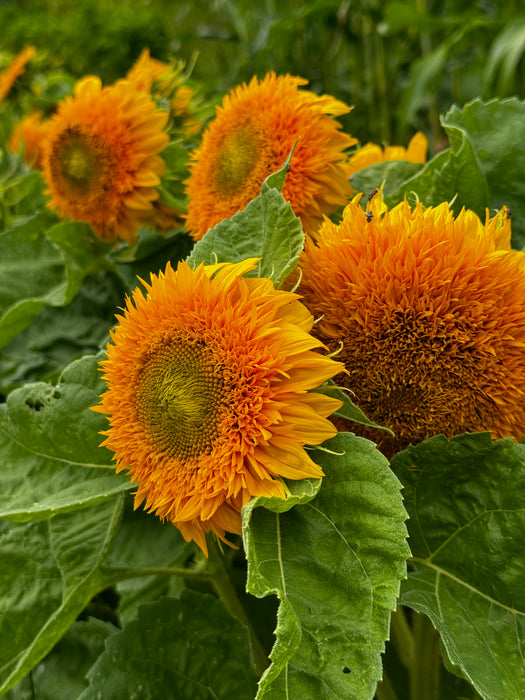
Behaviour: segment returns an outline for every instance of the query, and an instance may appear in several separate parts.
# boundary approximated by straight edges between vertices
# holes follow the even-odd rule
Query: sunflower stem
[[[385,671],[383,669],[383,677],[378,686],[376,690],[376,694],[377,700],[399,700],[397,695]]]
[[[406,668],[411,668],[414,651],[414,640],[413,635],[405,615],[405,610],[401,605],[392,613],[391,620],[391,640],[400,660]]]
[[[181,567],[150,567],[152,568],[131,569],[116,574],[115,577],[108,582],[105,582],[105,585],[114,585],[118,582],[140,577],[153,576],[179,576],[186,579],[190,579],[196,581],[209,581],[214,577],[214,572],[207,570],[190,569]]]
[[[420,700],[424,698],[428,700],[439,700],[439,684],[441,661],[439,642],[439,635],[426,615],[419,613],[414,613],[413,622],[413,640],[414,638],[412,661],[409,671],[410,677],[410,700]]]
[[[226,568],[224,564],[223,555],[214,539],[208,542],[209,546],[209,560],[212,565],[211,570],[213,573],[213,584],[218,595],[224,603],[231,614],[236,618],[247,628],[250,638],[253,658],[256,670],[260,677],[268,665],[268,658],[242,605],[238,597],[237,592],[231,581]]]

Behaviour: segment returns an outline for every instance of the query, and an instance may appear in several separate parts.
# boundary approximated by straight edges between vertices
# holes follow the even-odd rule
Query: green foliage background
[[[432,152],[444,144],[438,117],[454,103],[461,105],[476,97],[525,96],[525,12],[519,0],[490,0],[472,3],[464,0],[359,0],[353,3],[348,0],[265,0],[254,3],[247,0],[195,0],[191,2],[171,2],[167,0],[138,0],[134,2],[91,0],[76,4],[68,0],[4,0],[0,5],[0,26],[9,28],[0,38],[0,50],[17,51],[30,42],[38,48],[46,68],[60,68],[78,77],[93,72],[109,83],[124,75],[145,45],[155,57],[164,60],[173,54],[191,64],[196,59],[193,76],[210,97],[221,98],[233,85],[270,70],[301,75],[309,80],[313,91],[331,93],[356,108],[351,115],[341,118],[347,130],[363,142],[406,143],[414,130],[421,129],[428,134]]]

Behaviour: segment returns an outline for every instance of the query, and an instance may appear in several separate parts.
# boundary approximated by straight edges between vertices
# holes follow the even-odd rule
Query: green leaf
[[[368,440],[343,432],[323,445],[335,454],[317,450],[314,457],[326,474],[317,497],[284,513],[267,510],[274,504],[257,498],[243,507],[243,534],[248,561],[248,591],[260,598],[275,592],[280,600],[275,645],[271,654],[272,663],[261,679],[257,700],[279,700],[286,697],[308,700],[360,700],[373,698],[377,682],[381,677],[381,653],[388,635],[391,610],[395,608],[400,579],[406,574],[405,560],[410,553],[406,544],[405,514],[400,493],[400,484],[389,469],[387,461]]]
[[[69,285],[67,297],[68,302],[76,295],[79,285],[86,275],[96,271],[110,269],[112,265],[106,256],[112,248],[112,244],[101,240],[93,231],[90,225],[80,222],[62,222],[49,229],[46,233],[48,238],[60,248],[67,264]]]
[[[2,253],[0,264],[0,347],[7,345],[17,333],[25,328],[45,305],[63,305],[66,301],[67,282],[64,260],[60,250],[48,240],[42,230],[49,225],[49,215],[39,213],[22,224],[16,225],[0,233],[0,246]]]
[[[331,379],[327,383],[315,389],[316,393],[321,393],[340,400],[344,403],[335,413],[336,415],[363,425],[378,429],[383,430],[394,436],[394,432],[388,428],[375,423],[369,419],[359,407],[354,404],[348,396],[346,392],[342,391]]]
[[[54,386],[42,382],[27,385],[10,393],[6,404],[0,404],[0,451],[3,467],[0,471],[0,517],[16,521],[23,521],[50,517],[58,512],[66,512],[107,498],[131,488],[128,478],[124,474],[116,475],[111,452],[99,445],[102,440],[100,433],[106,426],[106,418],[89,410],[97,401],[103,386],[97,362],[102,356],[87,356],[67,366],[58,385]]]
[[[94,662],[104,652],[104,641],[115,629],[114,625],[95,619],[87,621],[79,621],[74,623],[52,650],[38,665],[33,671],[31,679],[26,676],[6,694],[6,700],[70,700],[78,697],[87,686],[85,675]]]
[[[272,278],[276,287],[280,286],[284,280],[294,269],[303,246],[304,238],[300,221],[294,214],[289,203],[285,200],[276,188],[265,186],[259,196],[250,202],[244,210],[237,213],[230,219],[225,220],[207,232],[201,240],[197,242],[187,261],[193,268],[201,263],[210,264],[227,261],[238,262],[251,257],[262,258],[253,276]]]
[[[415,196],[426,206],[436,206],[443,202],[453,202],[453,208],[456,213],[464,206],[476,212],[481,219],[485,221],[485,209],[489,203],[489,197],[486,179],[480,167],[471,143],[465,133],[453,127],[446,129],[450,139],[451,147],[437,155],[430,161],[414,176],[403,183],[398,191],[389,193],[385,200],[390,207],[407,197],[411,201]]]
[[[274,188],[281,192],[285,182],[286,176],[290,169],[290,164],[297,142],[297,140],[293,146],[290,153],[282,167],[277,171],[268,176],[263,183],[261,192],[263,192],[270,188]]]
[[[450,661],[487,700],[521,700],[525,686],[525,666],[523,662],[523,646],[525,642],[525,453],[525,444],[517,445],[510,439],[491,441],[488,432],[457,437],[451,440],[438,436],[397,454],[391,464],[404,486],[405,503],[410,517],[408,525],[413,556],[411,571],[402,589],[401,602],[429,616],[441,637]]]
[[[150,600],[157,600],[160,596],[169,594],[173,597],[179,597],[184,587],[183,579],[173,574],[176,569],[181,569],[194,550],[194,544],[186,542],[177,528],[170,521],[164,522],[141,509],[135,510],[129,497],[122,522],[103,567],[106,574],[116,580],[121,579],[117,586],[119,597],[118,612],[122,621],[126,622],[136,617],[138,608],[141,604]]]
[[[478,99],[467,105],[461,110],[454,106],[441,121],[447,133],[460,133],[462,139],[468,140],[474,153],[479,168],[487,182],[488,189],[487,206],[491,209],[500,209],[504,204],[512,208],[512,222],[513,242],[516,247],[521,248],[525,246],[525,183],[522,175],[525,170],[525,102],[515,98],[485,102]],[[459,202],[468,205],[463,200],[463,188],[459,192]],[[477,186],[477,182],[471,182],[468,192]],[[485,212],[481,211],[483,221]]]
[[[356,192],[361,192],[366,196],[375,189],[380,189],[383,185],[383,196],[386,202],[389,202],[392,197],[397,204],[400,191],[405,191],[405,183],[422,170],[424,164],[413,163],[406,161],[393,160],[374,164],[364,168],[351,176],[350,181],[353,187]]]
[[[80,511],[58,515],[45,521],[36,521],[20,525],[13,525],[0,531],[0,559],[2,563],[0,578],[0,695],[24,676],[40,659],[44,657],[62,636],[91,598],[105,586],[105,580],[99,568],[105,557],[120,520],[123,497],[118,496]]]
[[[64,307],[45,307],[28,327],[17,335],[9,345],[0,350],[0,394],[6,394],[24,384],[41,380],[56,382],[61,371],[73,360],[83,355],[97,353],[103,343],[107,342],[109,330],[115,323],[115,311],[122,303],[122,286],[116,276],[99,272],[88,276],[82,284],[74,300]]]
[[[250,658],[248,634],[242,625],[230,616],[222,602],[209,595],[202,595],[192,591],[185,591],[180,600],[166,598],[140,607],[138,619],[130,623],[121,631],[108,638],[106,642],[107,650],[87,674],[91,684],[78,700],[95,700],[102,697],[106,700],[121,700],[125,698],[187,698],[193,700],[252,700],[256,690],[256,677]]]
[[[134,247],[124,246],[116,250],[110,257],[116,261],[116,272],[124,282],[128,290],[133,290],[139,283],[139,278],[149,282],[151,272],[156,273],[160,270],[164,270],[169,260],[175,268],[177,261],[185,258],[191,250],[193,243],[189,236],[178,230],[167,234],[160,234],[142,228],[139,233],[138,241]]]

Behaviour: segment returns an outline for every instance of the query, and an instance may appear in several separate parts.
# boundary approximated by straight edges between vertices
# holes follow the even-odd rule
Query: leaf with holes
[[[439,436],[407,449],[394,457],[392,466],[404,486],[405,503],[410,517],[408,524],[413,559],[408,578],[402,588],[401,602],[429,616],[440,633],[450,661],[487,700],[521,700],[525,686],[524,646],[525,642],[525,444],[517,445],[510,439],[491,441],[488,432],[451,439]]]
[[[373,698],[377,683],[382,674],[381,656],[389,631],[390,614],[395,607],[400,581],[405,576],[408,551],[406,541],[405,514],[400,493],[400,484],[390,470],[386,460],[370,441],[344,432],[323,445],[332,453],[316,450],[312,454],[326,474],[317,497],[282,513],[280,499],[255,499],[243,508],[243,534],[248,562],[248,592],[260,597],[276,593],[280,600],[275,644],[271,654],[272,663],[261,679],[257,700],[280,700],[286,697],[308,700],[364,700]]]
[[[106,426],[105,418],[89,409],[98,402],[99,393],[104,387],[98,368],[99,356],[87,356],[69,365],[64,371],[57,386],[41,382],[27,385],[12,392],[5,403],[0,405],[0,445],[3,467],[0,471],[0,517],[15,521],[48,518],[57,513],[73,510],[131,489],[129,479],[123,474],[116,475],[111,452],[99,445],[102,440],[100,433]]]

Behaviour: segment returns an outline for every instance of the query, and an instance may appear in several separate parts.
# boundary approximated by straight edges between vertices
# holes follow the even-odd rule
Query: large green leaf
[[[405,183],[422,170],[424,164],[413,163],[406,161],[393,160],[373,164],[357,172],[351,176],[350,181],[355,191],[363,193],[367,197],[374,190],[382,187],[383,196],[386,202],[396,204],[399,200],[399,192],[405,191]]]
[[[59,305],[66,303],[67,283],[65,262],[61,252],[45,235],[43,231],[49,226],[49,217],[46,213],[35,215],[25,222],[14,226],[0,233],[0,246],[2,253],[0,264],[0,347],[8,344],[19,331],[26,327],[46,304]]]
[[[139,606],[146,601],[158,599],[162,594],[178,597],[184,588],[184,579],[174,574],[181,569],[194,551],[194,544],[186,542],[177,528],[170,521],[164,522],[141,509],[134,510],[129,497],[122,522],[103,567],[104,572],[110,577],[120,581],[117,585],[117,591],[119,596],[118,611],[121,621],[126,622],[136,617]]]
[[[410,176],[410,166],[399,162],[383,163],[370,166],[352,177],[353,186],[366,194],[374,187],[378,187],[386,180],[384,190],[385,202],[391,207],[406,197],[411,201],[416,198],[427,206],[435,206],[445,201],[451,202],[456,214],[463,207],[473,209],[484,222],[487,207],[491,212],[507,204],[512,212],[513,245],[518,248],[525,247],[525,185],[522,174],[525,169],[525,102],[514,99],[494,100],[486,103],[476,100],[461,109],[454,107],[442,118],[442,124],[449,138],[450,148],[439,153],[422,168]]]
[[[116,628],[111,624],[93,618],[88,621],[75,622],[47,656],[33,669],[31,677],[26,676],[6,694],[6,700],[74,700],[89,685],[85,679],[85,674],[104,650],[104,641]]]
[[[253,700],[256,689],[256,677],[251,662],[247,632],[239,622],[230,616],[222,602],[209,595],[203,595],[187,590],[179,600],[167,598],[140,607],[138,619],[130,623],[121,631],[108,638],[106,642],[107,650],[88,673],[91,686],[80,696],[79,700],[120,700],[134,697],[140,700],[163,698],[181,698],[195,700]]]
[[[477,163],[486,180],[488,188],[488,199],[487,206],[493,209],[500,209],[503,204],[509,206],[512,211],[512,221],[513,241],[516,247],[525,247],[525,182],[523,176],[525,169],[525,101],[512,98],[504,100],[494,100],[487,102],[476,100],[460,109],[454,105],[442,120],[445,130],[450,134],[457,132],[470,143],[475,155]],[[477,185],[473,181],[471,189]]]
[[[440,633],[449,658],[459,675],[464,675],[484,697],[490,700],[522,700],[525,686],[525,666],[523,662],[525,637],[525,444],[517,445],[511,439],[492,441],[487,433],[456,437],[451,440],[438,436],[400,453],[393,458],[392,466],[404,486],[405,503],[410,517],[408,524],[413,559],[408,579],[402,588],[401,602],[429,616]]]
[[[122,496],[117,496],[83,510],[57,515],[47,520],[9,526],[0,531],[0,670],[0,695],[24,676],[40,659],[44,657],[62,636],[91,598],[105,586],[105,579],[99,570],[119,524],[122,507]]]
[[[87,356],[68,365],[56,387],[46,383],[29,384],[10,393],[6,404],[0,404],[0,452],[3,466],[0,472],[0,517],[18,521],[47,518],[59,512],[70,511],[130,489],[129,479],[123,474],[117,475],[112,460],[112,453],[100,445],[102,438],[99,432],[107,426],[104,417],[91,411],[90,407],[96,404],[103,385],[97,366],[98,356]]]
[[[123,294],[122,285],[116,275],[110,275],[99,272],[88,276],[83,282],[74,300],[64,307],[45,307],[27,328],[18,334],[9,345],[0,350],[0,394],[6,394],[26,383],[41,381],[57,381],[61,371],[73,360],[85,354],[97,353],[102,345],[109,337],[109,329],[115,324],[115,311],[122,303]]]
[[[362,700],[373,698],[377,682],[381,677],[381,653],[388,635],[391,610],[395,608],[400,579],[405,576],[407,555],[405,516],[399,483],[389,468],[386,460],[369,441],[346,433],[342,433],[323,445],[332,452],[315,451],[314,457],[326,474],[317,497],[282,514],[281,499],[256,499],[243,508],[243,532],[248,562],[248,591],[259,597],[275,593],[280,599],[275,645],[271,654],[272,663],[261,679],[258,700],[280,700],[286,697],[304,700]]]
[[[415,175],[402,183],[397,191],[389,190],[384,200],[391,207],[406,197],[411,201],[416,198],[427,206],[436,206],[443,202],[452,202],[454,210],[458,213],[462,206],[472,209],[484,220],[485,208],[490,204],[486,180],[481,170],[471,143],[465,133],[455,128],[449,128],[448,132],[451,144],[450,148],[438,154]]]
[[[187,260],[194,268],[200,263],[211,264],[224,261],[237,262],[252,257],[262,258],[254,275],[271,278],[277,288],[293,270],[297,262],[303,246],[304,238],[300,221],[294,214],[289,203],[285,200],[277,189],[264,185],[261,194],[249,203],[245,209],[235,214],[231,219],[225,220],[207,232],[196,245]]]
[[[0,266],[0,347],[7,345],[21,331],[29,325],[40,311],[47,306],[64,306],[74,298],[84,277],[91,272],[112,267],[106,256],[110,246],[98,239],[87,224],[76,222],[63,222],[51,227],[49,214],[40,213],[0,233],[0,244],[2,251]]]

